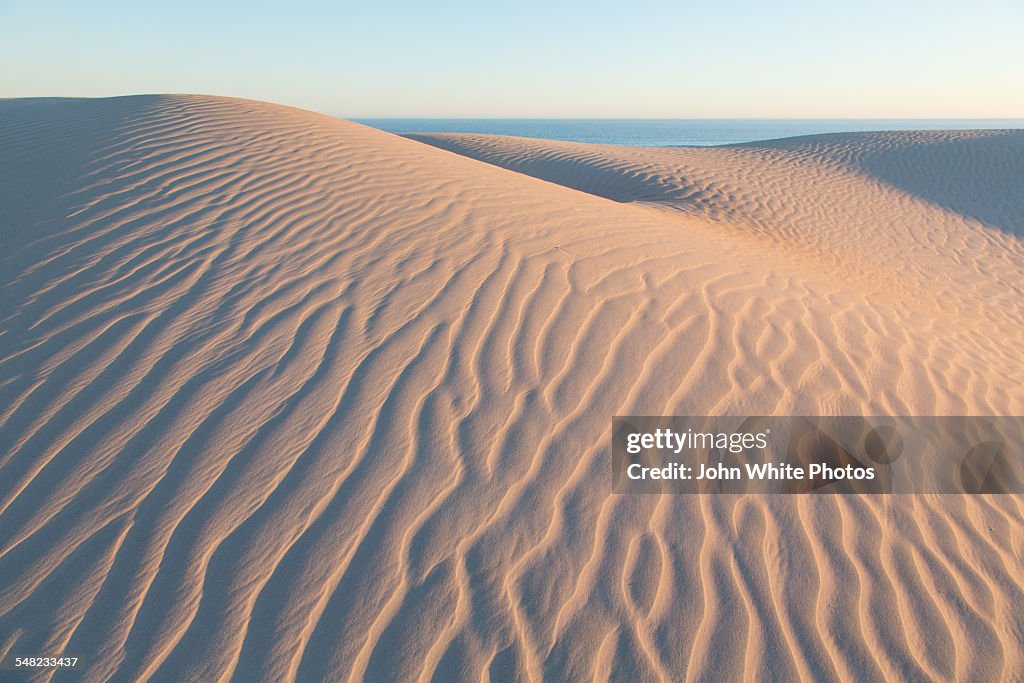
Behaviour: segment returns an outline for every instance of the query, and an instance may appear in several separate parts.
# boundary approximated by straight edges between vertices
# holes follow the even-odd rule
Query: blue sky
[[[0,96],[94,96],[154,92],[193,92],[246,97],[281,102],[341,116],[592,117],[822,117],[856,118],[1024,117],[1024,2],[1017,0],[881,2],[670,2],[647,0],[633,2],[530,0],[515,2],[192,2],[29,2],[0,0]]]

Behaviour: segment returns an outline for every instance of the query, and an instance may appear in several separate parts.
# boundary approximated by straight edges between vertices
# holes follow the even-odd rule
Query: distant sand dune
[[[84,668],[54,680],[418,680],[613,679],[1018,680],[1024,678],[1024,506],[1019,496],[613,496],[608,452],[610,417],[617,414],[1021,414],[1024,410],[1024,245],[1024,137],[1020,132],[833,135],[710,149],[638,149],[482,136],[395,136],[325,116],[258,102],[198,96],[143,96],[97,100],[0,100],[0,653],[65,653],[81,656]]]

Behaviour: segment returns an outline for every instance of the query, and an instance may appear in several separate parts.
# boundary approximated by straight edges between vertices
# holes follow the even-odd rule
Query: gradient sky
[[[176,2],[53,2],[0,0],[0,96],[97,96],[153,92],[188,92],[238,96],[280,102],[341,116],[588,117],[760,117],[917,118],[1024,117],[1024,0],[838,2],[803,0],[784,2],[581,1],[576,0],[339,2],[180,1]]]

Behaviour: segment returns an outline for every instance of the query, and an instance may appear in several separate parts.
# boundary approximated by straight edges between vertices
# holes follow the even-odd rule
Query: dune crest
[[[0,488],[0,652],[70,653],[82,657],[84,680],[284,680],[535,679],[727,680],[760,674],[812,679],[1014,680],[1024,676],[1020,605],[1024,603],[1024,509],[1019,496],[793,497],[616,496],[610,492],[609,429],[615,414],[1020,414],[1024,408],[1024,304],[1021,298],[1021,134],[864,135],[704,150],[630,149],[468,136],[401,137],[281,105],[203,96],[142,96],[96,100],[0,100]],[[1007,201],[994,210],[969,192],[950,194],[946,144],[962,149],[980,183]],[[925,158],[931,175],[913,176]]]

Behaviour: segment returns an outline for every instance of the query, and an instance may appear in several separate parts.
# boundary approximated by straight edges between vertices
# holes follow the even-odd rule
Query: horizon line
[[[502,121],[506,120],[537,121],[724,121],[863,121],[1024,121],[1024,115],[1007,117],[999,116],[920,116],[908,117],[878,116],[856,117],[812,117],[751,116],[747,117],[725,116],[681,116],[677,117],[617,116],[594,117],[590,116],[453,116],[435,115],[401,116],[361,115],[332,115],[347,120],[422,120],[426,119],[447,120],[483,120]]]

